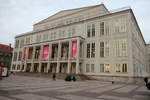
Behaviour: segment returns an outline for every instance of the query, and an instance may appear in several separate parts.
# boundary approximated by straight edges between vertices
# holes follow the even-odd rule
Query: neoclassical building
[[[131,8],[126,8],[110,11],[106,8],[104,4],[99,4],[101,5],[97,5],[79,8],[66,10],[61,11],[33,25],[33,31],[18,35],[15,38],[15,46],[13,52],[13,56],[11,70],[14,71],[32,72],[51,73],[65,73],[82,74],[90,76],[99,77],[112,77],[116,76],[121,77],[142,77],[150,73],[150,45],[146,44],[139,27],[133,12]]]

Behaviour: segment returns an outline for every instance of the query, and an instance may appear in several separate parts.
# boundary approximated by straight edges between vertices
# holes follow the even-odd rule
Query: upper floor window
[[[15,48],[18,48],[19,46],[19,40],[16,40],[15,44]]]
[[[114,26],[115,24],[114,31],[117,32],[126,32],[126,18],[119,18],[115,20],[114,21]]]
[[[26,44],[29,44],[31,40],[30,41],[30,37],[26,37]]]
[[[91,57],[94,58],[95,56],[95,43],[92,43],[92,44],[91,48],[92,46],[91,51]]]
[[[24,39],[22,39],[20,44],[20,48],[22,48],[24,45]]]
[[[47,41],[48,39],[48,33],[44,33],[46,34],[43,34],[43,41]]]
[[[90,58],[90,43],[88,43],[87,46],[87,58]]]
[[[108,36],[109,34],[109,22],[100,22],[100,36],[105,36],[103,35]]]
[[[119,40],[115,40],[115,50],[116,54],[115,52],[116,56],[122,57],[120,56],[127,56],[127,40],[125,39],[121,39]]]
[[[36,37],[36,42],[40,42],[41,40],[41,35],[39,33]]]
[[[95,35],[95,24],[92,24],[92,37],[96,36]]]
[[[87,37],[94,37],[95,35],[95,24],[93,24],[89,25],[91,24],[87,25]]]
[[[91,32],[90,31],[90,25],[87,25],[87,37],[90,37]]]
[[[103,36],[104,34],[104,22],[101,22],[100,25],[100,36]]]

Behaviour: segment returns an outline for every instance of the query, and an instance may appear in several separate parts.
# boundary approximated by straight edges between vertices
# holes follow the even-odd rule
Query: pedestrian
[[[53,80],[56,80],[56,75],[57,74],[53,73]]]

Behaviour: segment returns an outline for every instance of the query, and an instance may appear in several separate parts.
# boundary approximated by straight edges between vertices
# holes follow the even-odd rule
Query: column
[[[49,44],[49,55],[48,59],[51,59],[52,51],[52,44]]]
[[[30,72],[33,72],[34,70],[34,63],[32,61],[31,66]]]
[[[27,63],[25,61],[24,66],[24,72],[26,72],[27,67]]]
[[[47,65],[47,74],[49,72],[50,68],[50,62],[48,62]]]
[[[80,51],[80,41],[78,37],[77,42],[77,50],[76,63],[76,74],[79,74],[79,63]]]
[[[39,67],[38,71],[41,72],[41,62],[39,63]]]
[[[72,58],[71,57],[71,52],[72,48],[71,50],[72,46],[72,42],[73,41],[69,40],[69,50],[68,59]]]
[[[57,64],[56,73],[59,73],[60,63],[58,61]]]
[[[68,61],[67,73],[70,74],[71,63],[69,62]]]
[[[58,61],[61,57],[61,45],[62,45],[59,41],[58,48],[58,58],[57,56],[58,60],[57,58]]]

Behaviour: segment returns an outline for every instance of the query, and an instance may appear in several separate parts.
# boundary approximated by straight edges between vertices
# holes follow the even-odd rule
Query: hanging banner
[[[49,46],[44,46],[43,49],[42,56],[41,54],[41,59],[48,59],[49,53]]]
[[[72,42],[72,57],[76,57],[77,49],[77,42]]]
[[[24,48],[24,52],[22,58],[25,59],[26,59],[27,55],[27,50],[28,49]]]

